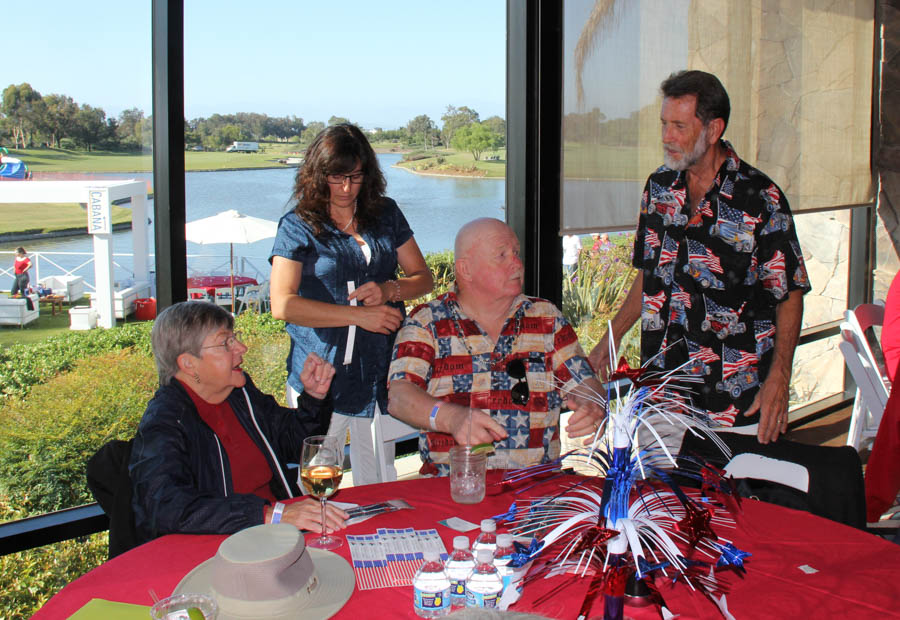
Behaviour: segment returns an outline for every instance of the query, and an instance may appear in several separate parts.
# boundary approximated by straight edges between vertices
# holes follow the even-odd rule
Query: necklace
[[[350,219],[349,219],[347,223],[341,230],[341,232],[346,232],[352,224],[355,218],[356,210],[357,212],[357,206],[355,202],[353,212]]]

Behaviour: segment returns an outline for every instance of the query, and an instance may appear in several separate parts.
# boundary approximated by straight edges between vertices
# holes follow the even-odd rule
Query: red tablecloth
[[[900,547],[875,536],[805,513],[751,500],[743,500],[744,511],[736,529],[718,528],[718,534],[753,555],[746,560],[746,574],[725,573],[730,587],[727,597],[728,608],[738,618],[875,618],[900,616],[900,588],[895,575],[900,562]],[[194,566],[214,555],[224,536],[197,536],[173,535],[158,539],[111,560],[68,585],[44,605],[34,618],[66,618],[94,597],[147,605],[152,603],[147,589],[152,588],[161,596],[167,595]],[[448,478],[405,481],[340,490],[335,499],[362,504],[402,497],[416,508],[378,516],[340,532],[355,534],[374,533],[378,527],[437,528],[449,550],[456,532],[436,522],[455,515],[473,522],[505,511],[514,497],[509,493],[487,498],[480,504],[468,506],[451,502]],[[378,590],[357,590],[336,618],[414,618],[411,586]],[[514,610],[534,612],[552,618],[575,618],[589,582],[581,579],[537,607],[532,602],[561,582],[560,577],[529,583]],[[661,590],[670,610],[684,618],[720,618],[717,609],[706,599],[681,584]],[[626,615],[635,618],[659,618],[655,610],[626,607]],[[551,492],[557,484],[551,481],[533,490],[538,494]],[[602,596],[594,602],[592,614],[602,616]],[[349,548],[346,543],[336,552],[350,560]],[[800,567],[809,567],[816,572],[803,571]],[[469,532],[470,541],[477,532]]]
[[[197,276],[187,278],[187,288],[230,288],[231,284],[231,277],[227,275],[217,275],[215,276]],[[253,285],[258,284],[257,280],[246,276],[234,276],[234,286]]]

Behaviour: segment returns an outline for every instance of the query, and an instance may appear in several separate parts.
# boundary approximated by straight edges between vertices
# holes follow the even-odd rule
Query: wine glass
[[[343,543],[343,538],[327,535],[326,530],[326,499],[335,492],[339,486],[342,478],[343,448],[337,436],[316,435],[305,438],[302,446],[300,479],[304,487],[309,494],[320,499],[322,532],[320,536],[307,543],[311,547],[330,550],[340,547]]]

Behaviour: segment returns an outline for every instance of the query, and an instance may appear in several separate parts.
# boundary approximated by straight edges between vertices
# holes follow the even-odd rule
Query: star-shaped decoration
[[[692,502],[684,503],[686,513],[683,519],[675,524],[678,531],[682,532],[686,535],[691,546],[696,546],[700,539],[706,537],[716,541],[717,537],[710,526],[710,522],[714,511],[711,507],[705,508],[701,508],[697,506]]]
[[[731,543],[719,546],[721,554],[716,564],[717,567],[725,567],[732,565],[741,570],[745,570],[744,563],[744,559],[752,555],[748,552],[743,551],[737,548]]]

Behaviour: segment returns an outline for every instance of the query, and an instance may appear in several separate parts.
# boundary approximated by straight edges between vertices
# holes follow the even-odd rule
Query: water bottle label
[[[455,579],[451,578],[450,581],[451,584],[450,591],[451,596],[456,597],[464,597],[466,593],[466,579]]]
[[[481,593],[470,590],[466,590],[466,607],[496,608],[499,600],[500,592]]]
[[[415,588],[414,593],[414,605],[416,609],[425,610],[439,610],[448,609],[450,605],[450,598],[447,591],[431,592],[425,592]]]

